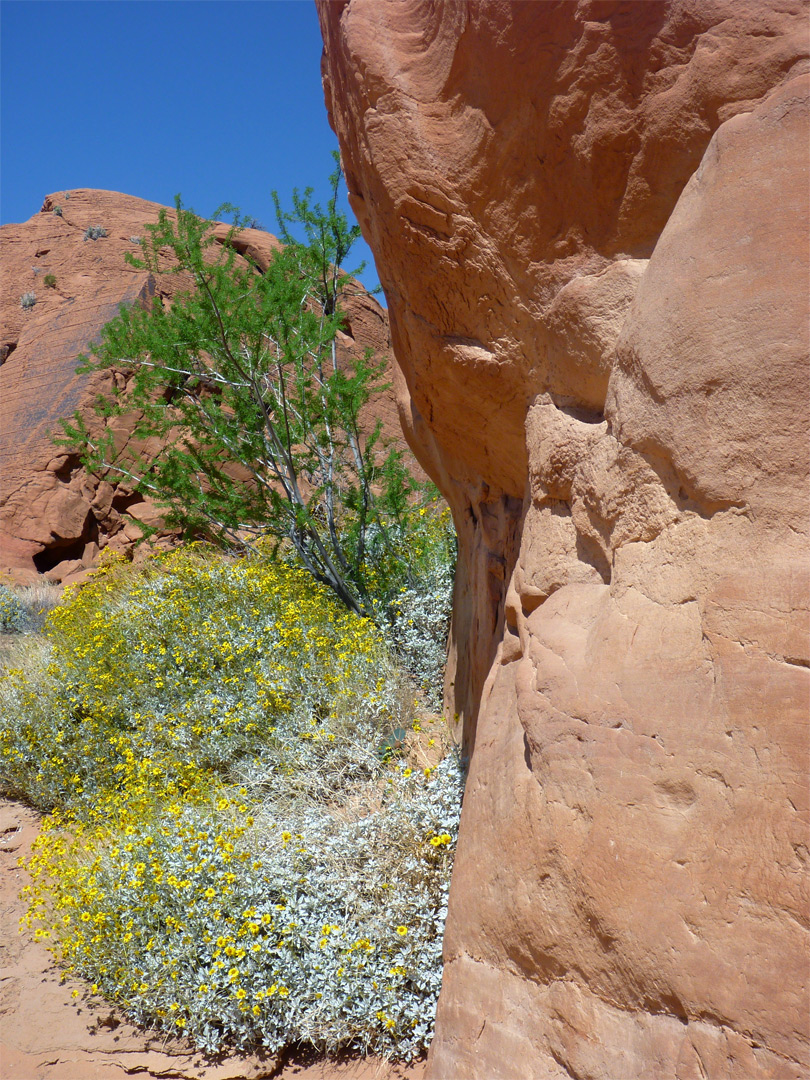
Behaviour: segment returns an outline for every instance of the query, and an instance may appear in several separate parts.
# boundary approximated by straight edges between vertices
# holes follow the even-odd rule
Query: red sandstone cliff
[[[0,232],[3,271],[0,304],[0,569],[22,580],[44,571],[55,580],[71,580],[94,564],[105,545],[128,553],[141,533],[138,522],[159,526],[160,516],[151,501],[133,493],[125,483],[111,483],[87,474],[76,458],[53,446],[52,435],[60,431],[59,420],[89,405],[103,383],[75,375],[76,357],[88,348],[122,304],[143,302],[155,295],[170,298],[189,283],[171,274],[157,280],[123,261],[126,251],[137,253],[137,241],[147,223],[155,223],[162,206],[120,193],[84,189],[47,196],[41,211],[24,224],[3,226]],[[341,356],[371,348],[377,356],[391,352],[386,312],[366,293],[347,299],[347,333],[338,336]],[[237,241],[240,252],[265,267],[278,240],[261,230],[246,230]],[[401,437],[392,394],[373,403],[388,436]],[[83,239],[88,226],[103,226],[108,235],[93,241]],[[126,446],[132,427],[119,420],[118,446]],[[27,310],[20,305],[22,295],[33,291],[37,302]],[[55,277],[55,285],[44,285],[47,275]],[[172,542],[165,534],[158,543]]]
[[[569,0],[539,3],[317,0],[323,34],[325,99],[341,145],[352,205],[374,253],[388,299],[394,349],[403,373],[399,403],[409,441],[452,505],[461,542],[448,701],[472,756],[445,943],[445,973],[430,1067],[435,1078],[794,1078],[810,1075],[808,1040],[808,439],[808,7],[798,0]]]

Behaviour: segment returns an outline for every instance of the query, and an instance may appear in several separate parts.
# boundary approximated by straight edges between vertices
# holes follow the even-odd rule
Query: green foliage
[[[350,226],[345,216],[338,208],[338,196],[341,177],[339,155],[336,151],[332,154],[335,168],[330,177],[330,198],[325,211],[319,204],[311,204],[313,189],[308,187],[302,194],[295,188],[292,195],[293,212],[284,212],[277,191],[272,192],[280,239],[295,255],[302,274],[311,282],[315,297],[325,315],[334,316],[338,310],[341,293],[350,281],[350,275],[341,270],[354,244],[361,236],[359,225]],[[290,229],[290,225],[302,227],[307,243],[299,243]],[[361,265],[353,273],[360,273],[365,266]]]
[[[63,213],[61,206],[57,205],[52,209],[52,213],[57,216],[62,217]]]
[[[91,240],[95,241],[108,235],[106,228],[99,225],[88,226],[83,235],[83,241]]]
[[[51,288],[55,288],[57,281],[56,277],[53,273],[49,273],[45,275],[43,280],[45,287]]]
[[[138,257],[127,253],[129,264],[156,274],[184,274],[193,284],[167,308],[158,297],[148,309],[124,309],[104,330],[93,359],[82,358],[81,371],[111,370],[123,373],[111,395],[96,402],[99,415],[108,418],[138,410],[137,437],[164,445],[158,456],[125,462],[116,457],[112,431],[94,441],[80,415],[65,426],[66,444],[80,452],[87,468],[113,471],[132,479],[160,505],[169,524],[238,552],[265,538],[282,551],[291,550],[317,582],[327,585],[350,610],[382,622],[385,600],[370,581],[391,558],[397,538],[409,530],[416,486],[398,452],[381,447],[381,424],[364,432],[359,414],[384,387],[385,364],[366,356],[345,366],[338,365],[335,336],[342,323],[339,298],[352,283],[342,267],[359,232],[336,207],[340,172],[331,175],[331,198],[325,210],[311,201],[311,190],[293,195],[294,212],[284,214],[275,196],[284,248],[275,253],[265,273],[236,254],[241,221],[237,212],[226,205],[216,214],[234,213],[234,222],[223,242],[215,237],[212,224],[184,209],[178,195],[175,213],[161,212],[158,224],[147,226]],[[307,239],[299,243],[289,230],[300,225]]]
[[[37,301],[35,292],[31,291],[28,291],[22,295],[20,301],[20,305],[23,310],[31,310],[35,305]]]
[[[0,776],[4,790],[56,810],[47,818],[32,861],[29,923],[66,966],[141,1022],[184,1033],[209,1052],[228,1045],[274,1049],[300,1040],[330,1051],[346,1045],[409,1059],[429,1044],[441,975],[441,940],[460,800],[461,769],[413,720],[412,702],[373,624],[350,613],[301,569],[183,549],[138,567],[111,561],[51,615],[42,658],[0,680]]]

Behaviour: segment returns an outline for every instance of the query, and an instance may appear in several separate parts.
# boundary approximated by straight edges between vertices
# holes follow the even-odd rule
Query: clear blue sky
[[[78,187],[113,190],[170,205],[178,192],[186,206],[207,217],[223,202],[233,203],[274,233],[275,222],[270,192],[275,187],[288,207],[291,189],[312,186],[323,201],[336,139],[327,122],[320,79],[321,39],[313,0],[1,0],[0,11],[0,223],[25,221],[38,211],[46,194]],[[368,287],[377,283],[371,254],[363,243],[349,269],[364,258],[370,264],[364,278]]]

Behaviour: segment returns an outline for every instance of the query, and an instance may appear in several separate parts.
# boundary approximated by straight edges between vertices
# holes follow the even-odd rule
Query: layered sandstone
[[[341,144],[350,193],[388,297],[394,349],[403,371],[399,402],[409,440],[452,504],[461,544],[447,704],[471,760],[445,945],[445,975],[430,1068],[435,1078],[793,1078],[808,1075],[808,523],[808,8],[803,2],[721,0],[424,3],[408,0],[319,0],[327,106]]]
[[[141,524],[159,527],[157,543],[164,546],[175,538],[163,529],[160,513],[149,498],[136,494],[130,481],[111,472],[104,478],[86,473],[77,456],[55,447],[53,437],[61,431],[60,422],[81,409],[92,426],[99,423],[89,406],[99,392],[109,389],[108,377],[76,375],[77,355],[89,352],[106,322],[116,316],[122,304],[148,304],[157,296],[168,302],[191,282],[176,275],[152,276],[125,263],[125,253],[137,254],[144,227],[157,221],[161,205],[119,193],[82,189],[47,196],[40,211],[24,224],[3,226],[0,232],[3,272],[0,293],[0,571],[24,581],[41,572],[58,581],[73,581],[94,565],[105,546],[130,554],[142,534]],[[347,299],[346,333],[338,335],[339,355],[343,361],[370,348],[377,357],[389,356],[390,342],[386,313],[372,297],[360,290]],[[266,232],[254,228],[241,233],[235,243],[240,254],[264,269],[279,241]],[[381,418],[387,435],[400,437],[392,393],[375,400],[371,419]],[[150,451],[131,439],[135,417],[116,420],[116,444],[125,462],[129,451]],[[106,235],[94,240],[83,238],[91,225],[106,229]],[[31,291],[37,300],[28,310],[21,306],[21,297]],[[223,239],[228,227],[216,226]],[[56,283],[44,284],[50,274]]]

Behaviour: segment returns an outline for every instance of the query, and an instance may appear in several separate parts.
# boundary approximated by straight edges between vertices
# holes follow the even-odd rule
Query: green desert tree
[[[384,363],[368,356],[338,364],[335,336],[342,323],[341,296],[353,281],[343,268],[359,231],[337,207],[340,169],[335,167],[326,208],[312,202],[312,189],[294,193],[292,213],[285,213],[274,195],[283,245],[264,271],[236,251],[242,221],[234,207],[222,206],[215,216],[232,215],[234,222],[223,239],[215,237],[214,225],[184,208],[178,195],[175,212],[162,211],[156,225],[147,225],[138,256],[126,255],[131,266],[156,274],[186,274],[194,284],[167,305],[158,297],[147,307],[125,307],[105,328],[90,357],[80,357],[79,372],[112,371],[111,390],[95,402],[95,411],[107,421],[124,414],[138,416],[134,436],[162,449],[137,459],[115,455],[114,423],[93,424],[93,432],[79,413],[66,424],[61,443],[79,451],[84,464],[95,472],[125,476],[162,509],[167,523],[236,551],[269,537],[275,550],[292,551],[316,580],[328,585],[349,609],[380,622],[391,563],[401,553],[415,485],[398,451],[383,447],[379,422],[369,430],[360,420],[369,401],[384,389]]]

